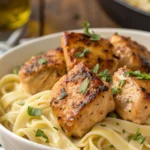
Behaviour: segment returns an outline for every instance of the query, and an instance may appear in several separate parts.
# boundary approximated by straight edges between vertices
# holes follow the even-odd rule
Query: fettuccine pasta
[[[8,129],[14,133],[22,137],[35,142],[52,147],[58,148],[66,150],[106,150],[150,150],[150,125],[148,120],[146,125],[140,125],[127,121],[115,118],[111,118],[107,117],[104,121],[95,125],[83,138],[79,139],[69,138],[65,135],[63,131],[59,125],[57,119],[54,114],[50,106],[50,101],[51,91],[45,91],[34,95],[30,95],[30,94],[24,91],[20,82],[18,75],[14,75],[10,74],[3,77],[0,81],[0,123]],[[28,112],[30,108],[35,108],[41,111],[41,115],[30,116]],[[145,138],[143,142],[138,139],[138,136]]]

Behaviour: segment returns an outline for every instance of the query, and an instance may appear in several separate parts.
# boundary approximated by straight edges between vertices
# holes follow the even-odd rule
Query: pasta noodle
[[[4,125],[8,129],[18,135],[27,139],[41,144],[66,150],[81,150],[79,149],[88,150],[110,150],[110,148],[113,150],[149,150],[150,148],[149,141],[150,143],[150,121],[147,121],[147,125],[140,125],[127,121],[115,118],[107,118],[102,122],[95,125],[83,138],[79,139],[73,139],[66,137],[63,131],[59,125],[57,119],[54,114],[50,106],[50,101],[51,91],[44,91],[34,95],[30,95],[29,93],[25,92],[20,83],[18,75],[11,75],[11,74],[3,77],[0,81],[0,123]],[[139,141],[132,138],[129,141],[128,137],[135,135],[138,130],[139,130],[143,137],[146,137],[146,140],[140,145]],[[28,111],[29,107],[34,108],[41,110],[41,115],[29,116]],[[36,135],[37,131],[40,131],[44,136],[40,136]]]

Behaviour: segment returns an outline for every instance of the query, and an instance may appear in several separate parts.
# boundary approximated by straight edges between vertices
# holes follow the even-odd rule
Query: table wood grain
[[[82,28],[82,24],[84,21],[88,21],[91,25],[91,27],[117,27],[118,25],[113,22],[105,13],[103,9],[99,4],[97,0],[31,0],[32,9],[32,13],[31,18],[29,22],[28,28],[26,36],[32,37],[33,36],[39,36],[62,31]],[[42,7],[42,12],[41,10]]]

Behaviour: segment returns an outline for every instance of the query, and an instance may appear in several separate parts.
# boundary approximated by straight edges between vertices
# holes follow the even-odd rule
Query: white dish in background
[[[54,48],[60,45],[60,38],[63,33],[56,33],[58,34],[54,34],[40,38],[31,41],[16,47],[12,49],[8,52],[1,56],[0,57],[0,69],[1,69],[0,73],[0,77],[1,77],[8,73],[12,71],[13,68],[29,59],[31,56],[35,55],[40,52],[50,50],[48,49]],[[38,144],[35,143],[22,138],[9,131],[4,127],[0,124],[0,143],[8,150],[56,150],[56,148],[52,148]],[[131,37],[134,40],[140,43],[150,49],[150,34],[149,32],[145,32],[133,30],[125,29],[93,29],[95,32],[100,33],[102,37],[110,37],[113,33],[117,32],[117,33],[122,35]],[[78,32],[84,30],[75,30]]]

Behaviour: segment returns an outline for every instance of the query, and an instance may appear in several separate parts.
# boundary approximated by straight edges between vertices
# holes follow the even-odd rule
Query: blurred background
[[[91,25],[91,27],[95,27],[99,28],[104,27],[108,27],[115,28],[113,27],[130,28],[150,31],[150,0],[0,0],[0,49],[3,49],[4,51],[10,47],[17,45],[18,43],[26,41],[28,39],[50,34],[53,33],[67,30],[76,29],[82,28],[82,23],[87,20]]]

